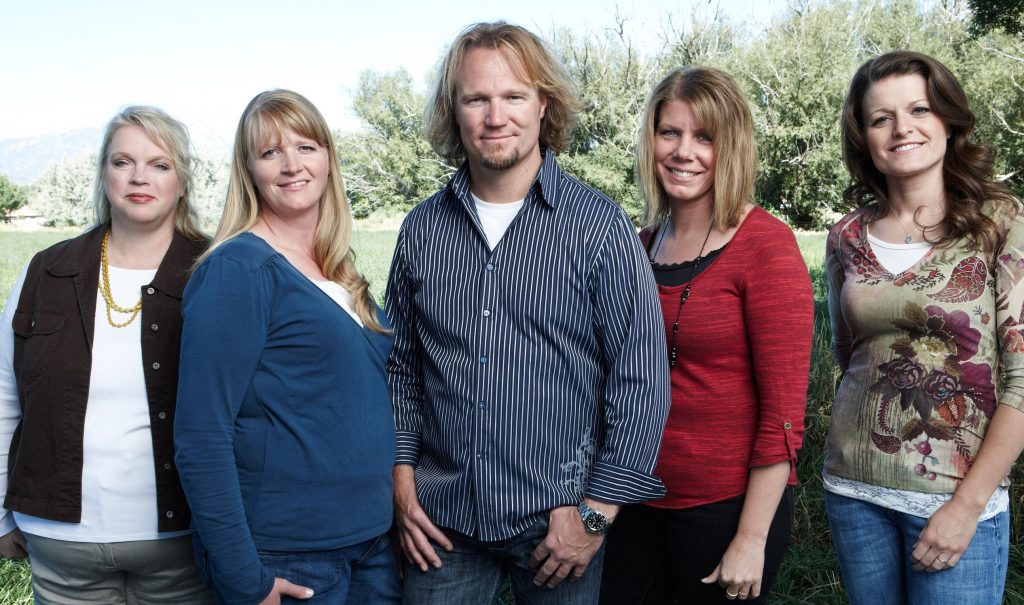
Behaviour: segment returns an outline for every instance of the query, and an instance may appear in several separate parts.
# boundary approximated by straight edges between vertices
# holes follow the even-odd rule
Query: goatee
[[[510,155],[506,157],[495,156],[486,154],[482,155],[480,161],[482,166],[490,170],[499,171],[503,171],[512,168],[520,162],[520,154],[517,149],[513,149]]]

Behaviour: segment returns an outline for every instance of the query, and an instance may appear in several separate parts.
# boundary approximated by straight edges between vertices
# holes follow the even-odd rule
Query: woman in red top
[[[751,203],[756,173],[756,154],[750,110],[736,82],[724,72],[710,68],[676,69],[656,86],[646,106],[638,153],[638,178],[650,226],[641,233],[659,286],[671,369],[672,401],[657,472],[668,490],[665,499],[623,509],[608,539],[601,603],[719,603],[733,598],[765,603],[790,537],[796,453],[801,443],[813,328],[813,299],[808,272],[790,228]]]

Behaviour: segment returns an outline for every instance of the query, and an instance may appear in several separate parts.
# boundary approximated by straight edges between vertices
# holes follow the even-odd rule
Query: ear
[[[543,119],[544,118],[548,101],[547,95],[543,94],[544,93],[539,93],[540,112],[539,119]]]

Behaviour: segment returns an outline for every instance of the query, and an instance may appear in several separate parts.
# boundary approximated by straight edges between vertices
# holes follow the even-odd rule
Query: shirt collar
[[[543,201],[552,208],[557,208],[559,200],[558,196],[559,170],[555,154],[541,145],[542,164],[539,172],[526,197],[528,201],[532,196]],[[470,194],[470,177],[468,161],[464,161],[458,170],[450,180],[448,186],[451,192],[468,208],[473,206]]]

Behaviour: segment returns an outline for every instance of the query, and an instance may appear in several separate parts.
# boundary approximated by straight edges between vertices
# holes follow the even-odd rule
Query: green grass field
[[[797,491],[796,518],[791,547],[776,583],[772,604],[840,604],[846,602],[822,504],[820,473],[830,410],[839,376],[830,354],[830,339],[825,301],[826,286],[823,268],[824,238],[822,234],[802,233],[797,235],[799,245],[810,270],[816,302],[816,324],[804,443],[799,463],[800,486]],[[18,273],[34,252],[75,233],[67,231],[23,232],[0,229],[0,300],[4,300]],[[358,266],[369,280],[375,297],[381,301],[396,237],[395,230],[356,229],[354,240]],[[1024,528],[1021,516],[1021,503],[1024,492],[1024,474],[1018,466],[1014,471],[1014,485],[1011,497],[1013,507],[1010,564],[1004,603],[1010,605],[1024,605],[1024,549],[1020,546]],[[20,562],[0,561],[0,605],[31,604],[28,567]],[[503,602],[512,603],[507,596]]]

